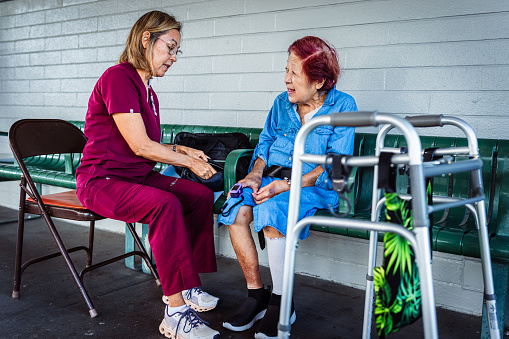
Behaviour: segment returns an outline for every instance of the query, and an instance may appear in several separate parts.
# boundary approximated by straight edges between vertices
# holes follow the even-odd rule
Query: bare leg
[[[167,304],[171,307],[177,307],[185,305],[185,301],[184,300],[181,292],[168,296],[168,298],[169,303]]]
[[[250,224],[253,219],[252,207],[245,205],[240,208],[234,223],[228,227],[232,244],[237,257],[246,279],[248,289],[253,289],[264,288],[260,276],[258,256],[255,243],[251,233]]]

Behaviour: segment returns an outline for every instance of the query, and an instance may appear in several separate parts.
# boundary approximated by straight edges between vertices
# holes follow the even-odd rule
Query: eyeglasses
[[[166,43],[169,51],[170,56],[177,55],[178,53],[182,53],[182,52],[178,47],[176,41],[172,39],[172,41],[167,41],[161,38],[157,38],[159,39]]]

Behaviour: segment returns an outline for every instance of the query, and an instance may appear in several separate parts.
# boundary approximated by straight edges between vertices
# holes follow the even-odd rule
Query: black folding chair
[[[140,255],[145,261],[156,281],[157,285],[160,285],[158,276],[152,265],[148,255],[132,224],[127,225],[138,246],[139,251],[132,251],[92,265],[92,258],[95,221],[104,218],[83,206],[79,201],[75,190],[40,196],[35,184],[30,175],[30,171],[24,163],[24,159],[34,156],[53,154],[69,154],[82,153],[86,142],[86,138],[79,128],[64,120],[50,119],[24,119],[13,124],[9,132],[9,140],[12,151],[22,171],[19,214],[18,219],[18,233],[16,255],[13,298],[19,298],[21,277],[24,270],[31,264],[60,256],[63,257],[89,309],[90,316],[94,318],[98,314],[83,284],[83,275],[92,270],[134,255]],[[24,218],[25,213],[42,215],[59,249],[57,252],[29,260],[21,265],[23,248]],[[67,249],[64,244],[53,222],[52,217],[90,222],[89,242],[88,247],[82,246]],[[83,250],[87,253],[87,267],[78,273],[68,253]]]

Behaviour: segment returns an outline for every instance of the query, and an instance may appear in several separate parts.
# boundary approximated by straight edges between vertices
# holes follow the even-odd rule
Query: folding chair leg
[[[19,210],[18,225],[18,230],[16,250],[15,267],[14,282],[14,286],[13,290],[12,297],[16,299],[19,298],[20,292],[21,270],[22,252],[23,247],[24,227],[24,204],[22,204]]]
[[[132,235],[133,238],[140,251],[143,253],[142,257],[154,278],[155,278],[157,286],[161,286],[160,281],[157,273],[154,269],[149,256],[144,247],[134,228],[133,224],[129,223],[126,223],[126,225]]]
[[[50,217],[44,215],[44,218],[56,242],[59,249],[62,254],[71,273],[89,309],[89,313],[92,318],[96,317],[98,314],[85,288],[67,251]]]
[[[87,263],[86,267],[90,267],[92,265],[93,247],[94,239],[95,225],[95,221],[91,220],[93,221],[90,221],[89,242],[87,254]]]

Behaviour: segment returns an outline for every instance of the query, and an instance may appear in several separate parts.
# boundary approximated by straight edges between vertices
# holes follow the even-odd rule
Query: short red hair
[[[324,84],[320,90],[321,91],[327,92],[334,87],[340,74],[340,70],[337,53],[334,46],[319,38],[314,36],[307,36],[293,42],[288,49],[288,53],[294,53],[298,58],[302,60],[302,69],[304,73],[311,82],[315,81],[320,82],[324,79]]]

